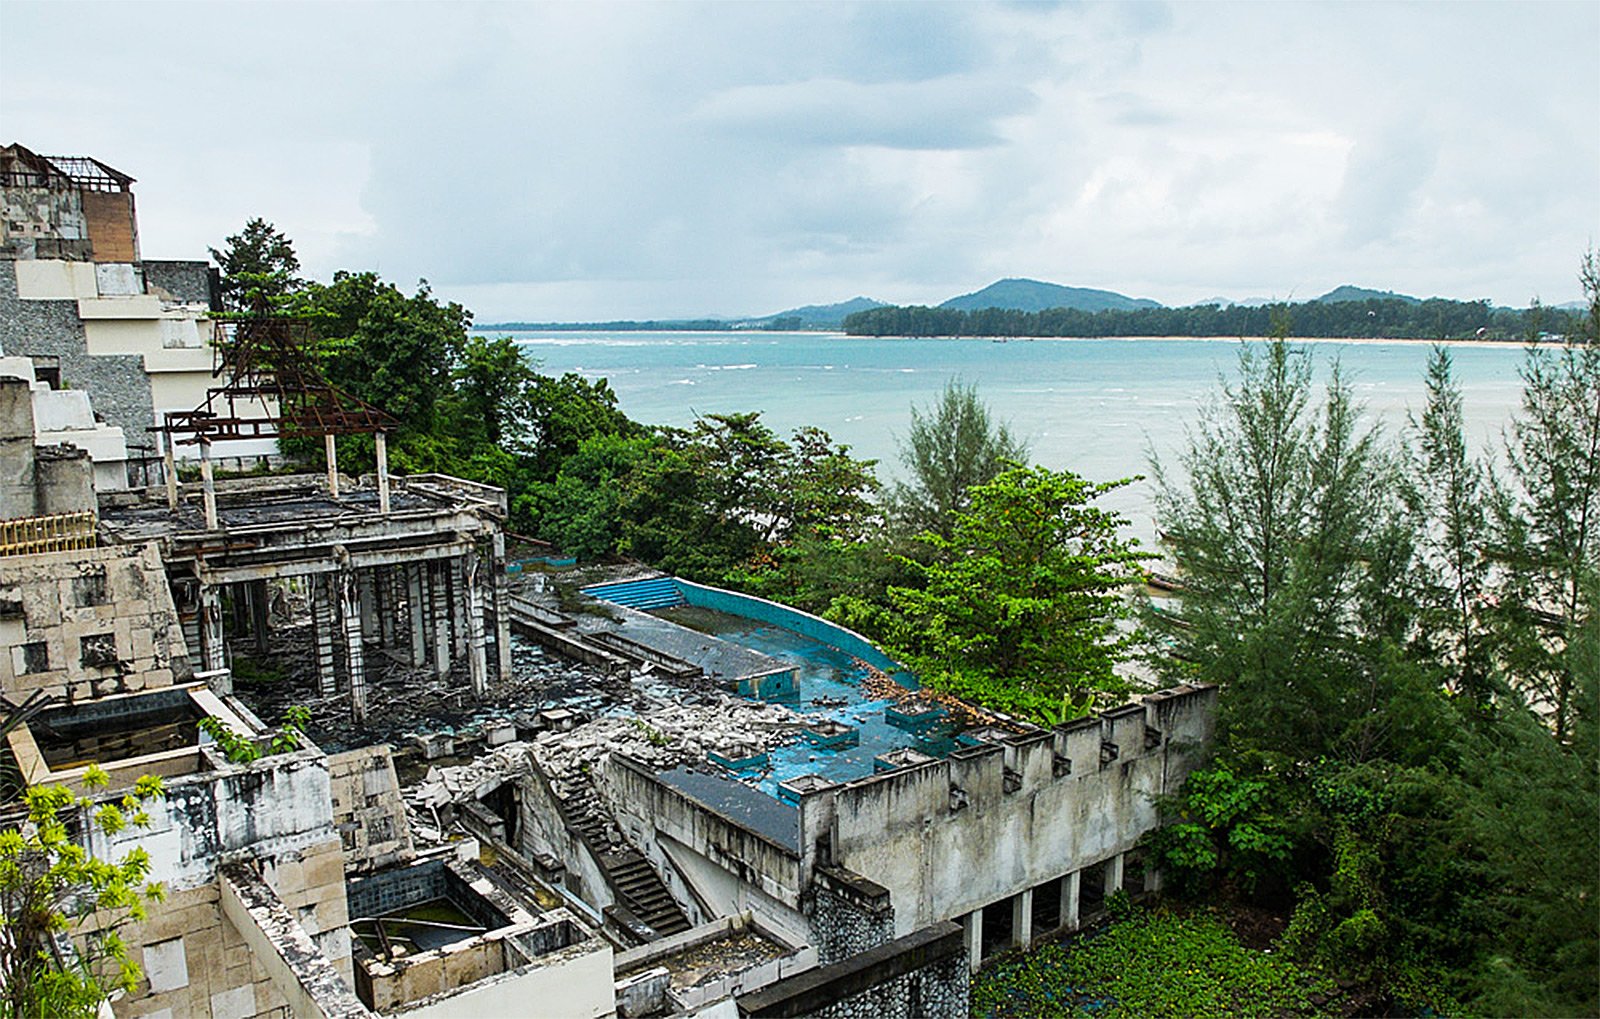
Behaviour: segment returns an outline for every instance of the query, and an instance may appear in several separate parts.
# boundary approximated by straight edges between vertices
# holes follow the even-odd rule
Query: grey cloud
[[[754,138],[768,144],[874,145],[911,149],[956,149],[989,146],[1002,141],[994,123],[1000,118],[1024,112],[1037,105],[1032,92],[1014,85],[951,77],[913,83],[866,84],[836,79],[811,80],[780,85],[734,87],[712,97],[695,111],[693,119],[724,132]]]

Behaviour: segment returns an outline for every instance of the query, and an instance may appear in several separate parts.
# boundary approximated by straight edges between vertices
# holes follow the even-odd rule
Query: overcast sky
[[[134,176],[145,257],[194,258],[257,215],[290,234],[310,275],[372,268],[410,288],[421,276],[489,321],[759,314],[864,295],[896,303],[933,303],[1010,275],[1183,303],[1216,296],[1311,298],[1341,283],[1516,305],[1576,299],[1579,257],[1600,239],[1600,4],[1289,4],[632,3],[626,4],[78,3],[0,1],[0,136],[46,154],[90,154]]]

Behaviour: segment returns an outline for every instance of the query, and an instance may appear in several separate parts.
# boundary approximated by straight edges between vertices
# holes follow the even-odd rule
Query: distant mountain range
[[[886,302],[860,296],[835,304],[807,305],[759,317],[571,323],[545,322],[509,322],[482,325],[479,329],[540,330],[583,329],[630,330],[839,330],[848,314],[889,306]],[[991,308],[1029,312],[1063,307],[1090,312],[1162,308],[1159,302],[1099,289],[1074,287],[1028,279],[1006,277],[977,291],[948,299],[937,307],[971,312]],[[1310,300],[1314,302],[1331,303],[1373,300],[1397,300],[1412,304],[1422,303],[1418,297],[1346,284]],[[1277,299],[1253,298],[1234,301],[1220,296],[1191,304],[1254,307],[1275,303]],[[1578,309],[1586,306],[1581,302],[1570,302],[1557,307]]]
[[[1132,310],[1162,307],[1153,300],[1131,298],[1121,294],[1105,290],[1071,287],[1028,279],[1008,278],[996,282],[978,291],[946,300],[939,307],[949,309],[972,311],[993,308],[1033,312],[1062,307],[1093,312],[1108,310]]]

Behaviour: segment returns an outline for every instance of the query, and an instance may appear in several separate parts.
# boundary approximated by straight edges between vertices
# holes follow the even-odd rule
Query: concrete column
[[[377,617],[379,641],[384,648],[396,647],[398,623],[397,615],[398,601],[394,567],[385,566],[374,568],[374,587],[377,595],[375,609]]]
[[[379,629],[377,602],[376,579],[371,568],[356,571],[354,585],[359,604],[360,631],[364,640],[370,642],[378,639]]]
[[[334,434],[326,434],[325,439],[325,455],[327,471],[328,488],[331,497],[337,499],[339,495],[339,486],[337,462],[336,441]]]
[[[1012,898],[1012,943],[1025,949],[1032,944],[1032,918],[1033,890],[1029,887]]]
[[[324,697],[330,697],[337,692],[337,679],[335,669],[335,616],[332,587],[329,575],[315,575],[310,578],[309,588],[316,642],[319,684],[319,692]]]
[[[492,589],[498,676],[502,684],[508,681],[512,674],[512,661],[510,637],[509,589],[505,569],[505,538],[503,532],[496,531],[493,538],[493,559],[490,567],[493,579]]]
[[[982,944],[983,910],[980,908],[966,915],[964,924],[966,946],[970,969],[975,973],[979,968],[982,961]]]
[[[423,566],[415,563],[405,566],[411,665],[418,667],[424,666],[426,659],[426,644]]]
[[[382,431],[378,431],[375,435],[375,444],[376,466],[380,513],[387,516],[390,512],[390,495],[386,445],[386,434]]]
[[[213,471],[210,453],[210,442],[202,437],[200,441],[201,466],[205,523],[207,530],[217,530],[219,526]]]
[[[1124,869],[1124,858],[1122,853],[1117,853],[1105,861],[1105,879],[1104,894],[1107,901],[1118,890],[1122,888]]]
[[[469,646],[469,637],[467,619],[468,599],[466,595],[466,587],[465,556],[451,558],[447,561],[448,593],[448,606],[454,643],[453,642],[452,658],[466,654]]]
[[[180,623],[186,648],[190,656],[194,668],[204,670],[201,618],[203,614],[197,603],[195,610],[191,614],[180,615]]]
[[[268,653],[270,648],[269,641],[270,630],[269,613],[270,588],[266,580],[250,582],[247,587],[255,651],[262,654]]]
[[[480,565],[476,551],[469,551],[463,558],[464,588],[468,634],[468,648],[467,653],[470,678],[475,695],[482,699],[488,692],[485,629],[483,623],[484,600],[479,579]]]
[[[1071,930],[1079,926],[1080,871],[1074,871],[1061,878],[1061,921],[1063,928]]]
[[[358,583],[353,571],[341,571],[337,580],[340,596],[340,607],[344,626],[352,717],[357,722],[363,722],[367,716],[367,694],[364,671],[362,610]]]
[[[0,519],[28,518],[36,515],[35,434],[31,389],[28,382],[21,378],[0,378]]]
[[[226,668],[226,661],[223,630],[223,619],[220,588],[216,585],[202,581],[200,585],[200,640],[205,671]]]
[[[441,678],[448,675],[452,659],[450,639],[450,615],[445,585],[445,574],[450,561],[434,560],[429,565],[431,614],[433,619],[435,670]]]
[[[178,480],[173,447],[173,439],[171,435],[163,433],[158,433],[163,449],[163,459],[164,477],[169,510],[174,511],[178,508]]]

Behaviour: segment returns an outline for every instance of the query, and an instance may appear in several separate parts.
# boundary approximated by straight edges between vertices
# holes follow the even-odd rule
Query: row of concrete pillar
[[[1099,913],[1114,890],[1122,889],[1133,895],[1159,888],[1159,874],[1144,869],[1141,856],[1120,852],[1097,863],[970,912],[963,919],[969,963],[975,972],[985,960],[1012,948],[1029,948],[1037,937],[1056,932],[1073,930]]]
[[[334,570],[304,576],[311,610],[319,691],[325,697],[348,693],[353,718],[361,722],[367,715],[366,649],[377,646],[416,667],[427,667],[440,676],[448,676],[455,662],[465,660],[472,691],[481,698],[488,693],[491,675],[489,645],[494,644],[493,674],[501,678],[510,675],[510,638],[504,579],[492,560],[484,562],[475,551],[411,563]],[[223,588],[228,588],[234,640],[248,641],[257,653],[266,651],[269,622],[267,581],[259,580],[222,585],[201,584],[192,640],[199,646],[205,670],[227,667]]]

